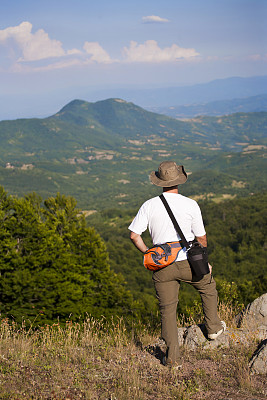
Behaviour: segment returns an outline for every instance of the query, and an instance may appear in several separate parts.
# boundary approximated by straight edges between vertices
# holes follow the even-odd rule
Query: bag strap
[[[175,229],[179,235],[180,236],[183,247],[186,247],[186,249],[190,248],[190,246],[185,237],[176,219],[175,218],[173,213],[169,206],[169,205],[163,194],[162,194],[159,196],[163,203],[173,224]]]

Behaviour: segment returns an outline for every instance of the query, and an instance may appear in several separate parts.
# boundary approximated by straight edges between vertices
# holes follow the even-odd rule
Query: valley
[[[184,122],[166,116],[153,113],[120,99],[110,99],[90,104],[81,100],[74,100],[53,116],[43,119],[26,119],[0,122],[0,183],[10,194],[19,195],[34,192],[45,198],[58,192],[75,197],[79,207],[85,210],[100,209],[119,206],[136,207],[145,198],[157,194],[156,189],[148,182],[148,175],[163,159],[174,159],[184,166],[189,175],[188,184],[183,188],[184,194],[212,199],[222,199],[228,196],[242,196],[259,191],[266,186],[266,144],[267,113],[241,113],[218,117],[199,117]],[[256,173],[259,179],[254,179]]]

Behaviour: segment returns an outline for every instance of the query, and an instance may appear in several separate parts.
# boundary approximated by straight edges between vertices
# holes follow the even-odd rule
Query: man
[[[191,268],[187,260],[186,248],[183,248],[179,253],[174,263],[153,273],[153,280],[159,302],[161,317],[161,334],[167,345],[167,350],[164,365],[179,368],[182,364],[180,357],[176,316],[180,281],[187,282],[197,289],[201,297],[208,338],[212,340],[217,338],[226,328],[224,321],[220,321],[217,314],[217,293],[215,281],[211,275],[211,265],[209,274],[196,278],[192,276]],[[187,178],[183,166],[178,166],[174,161],[166,161],[161,163],[157,171],[153,171],[150,175],[150,181],[157,186],[163,188],[164,195],[185,237],[188,242],[195,239],[205,247],[207,247],[207,239],[200,209],[195,201],[178,193],[178,185],[186,182]],[[129,227],[131,232],[130,237],[134,245],[143,253],[148,249],[141,236],[148,227],[153,243],[158,244],[181,240],[160,198],[155,196],[143,204]]]

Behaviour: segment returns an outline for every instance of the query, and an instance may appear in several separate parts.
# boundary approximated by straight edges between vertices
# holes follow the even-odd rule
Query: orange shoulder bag
[[[179,252],[182,248],[182,244],[178,241],[176,242],[170,242],[162,244],[156,245],[149,249],[144,253],[144,257],[143,262],[145,267],[150,270],[156,271],[169,265],[173,263],[176,259]]]

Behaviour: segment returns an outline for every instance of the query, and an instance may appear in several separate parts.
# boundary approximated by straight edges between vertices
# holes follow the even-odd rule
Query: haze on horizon
[[[2,0],[0,6],[0,99],[1,103],[0,120],[36,116],[53,113],[67,103],[75,98],[94,101],[97,92],[109,89],[115,93],[117,88],[152,88],[191,85],[234,76],[244,77],[266,75],[267,69],[267,26],[267,3],[263,0],[226,0],[222,2],[190,0],[154,0],[127,2],[122,0],[90,2],[83,0],[63,0],[40,2],[32,0]]]

